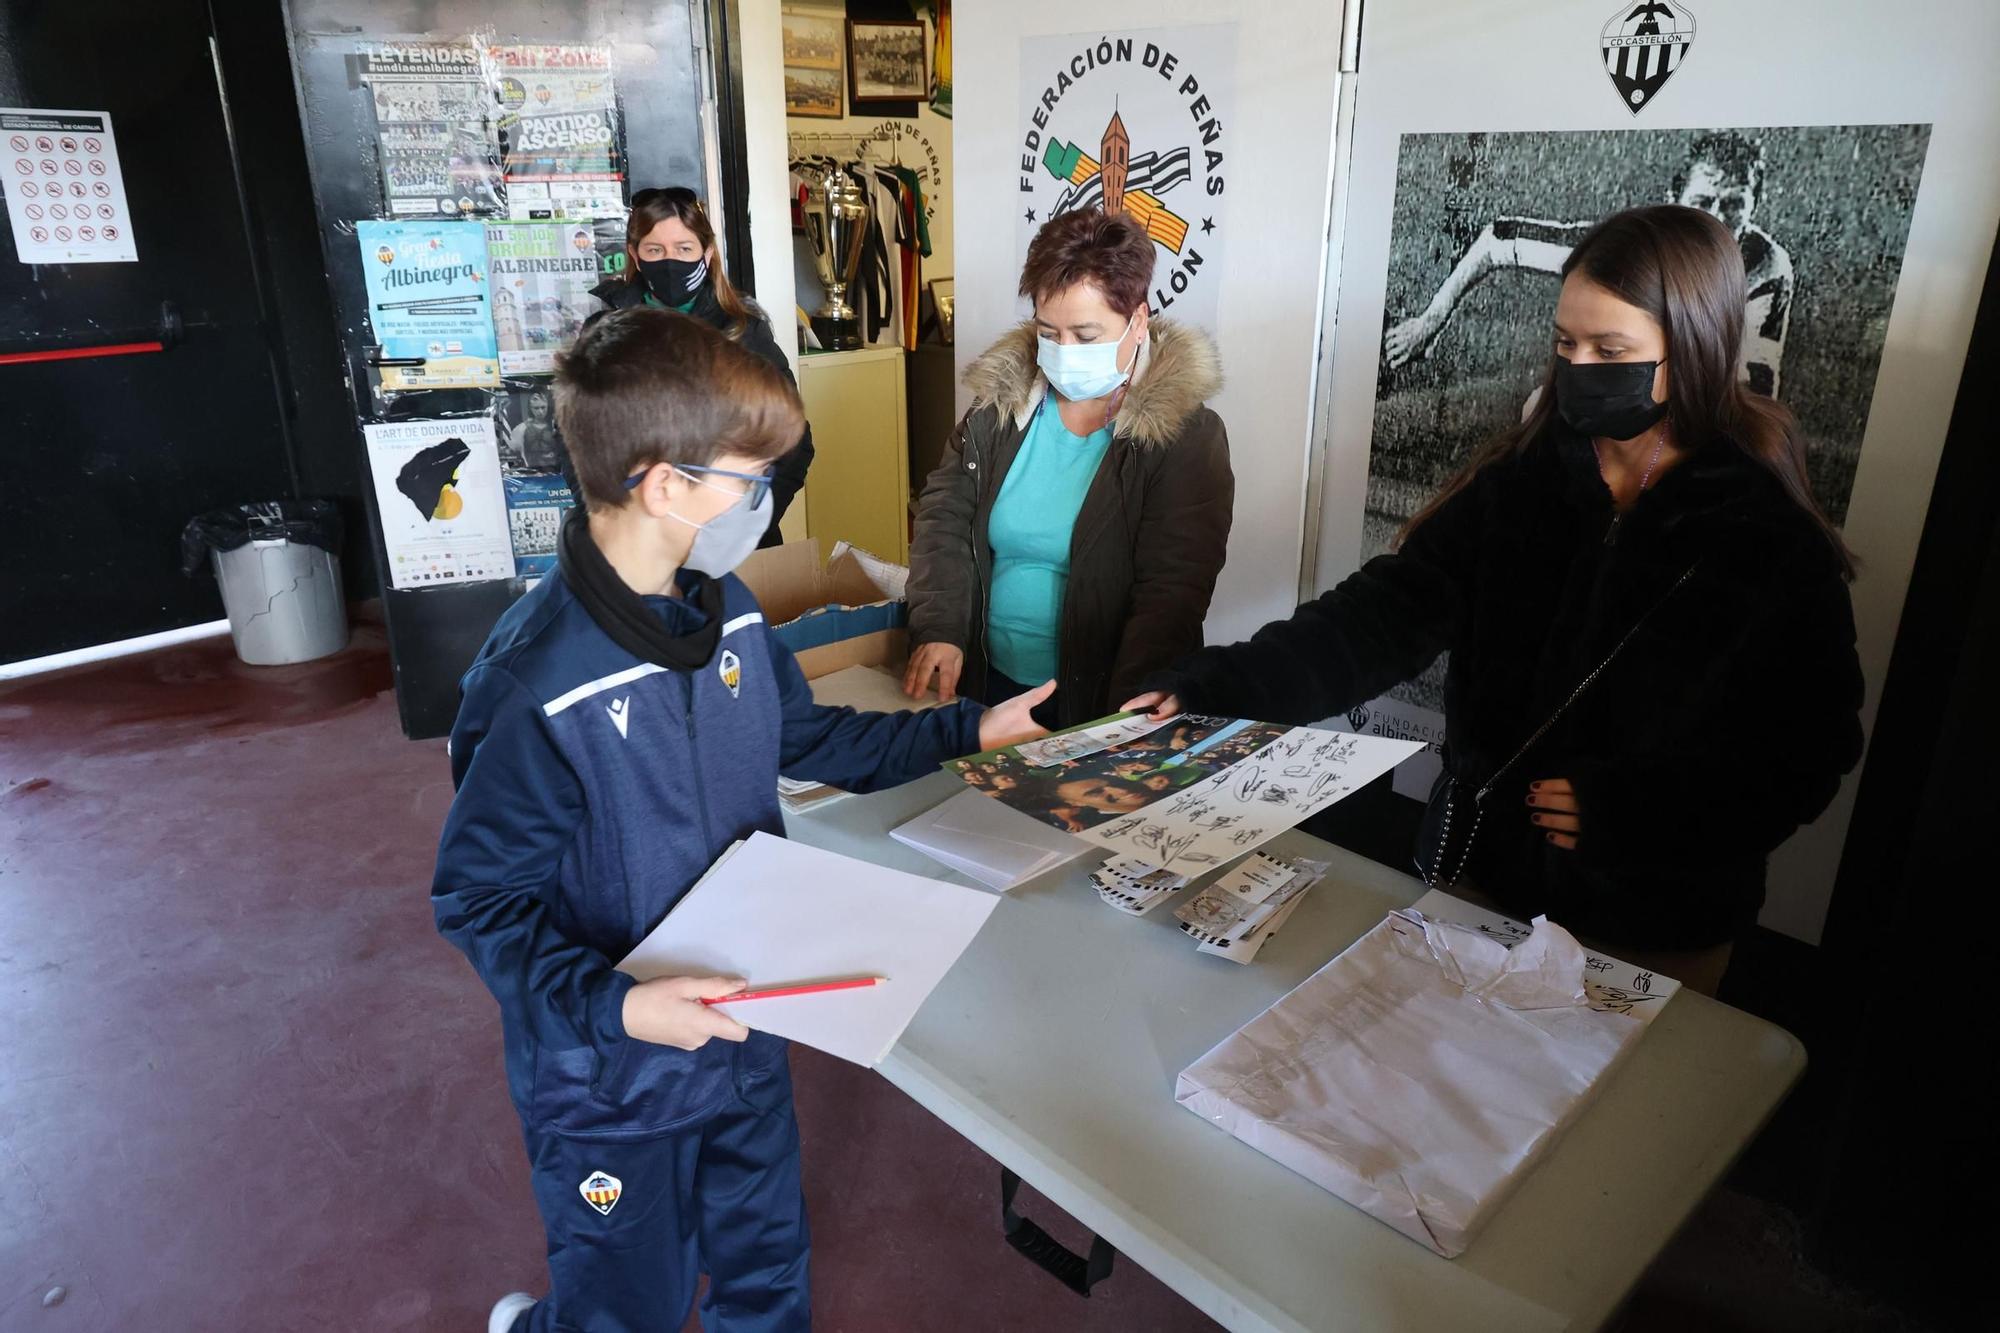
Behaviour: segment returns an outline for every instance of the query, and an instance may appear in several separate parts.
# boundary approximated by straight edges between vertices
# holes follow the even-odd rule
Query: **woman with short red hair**
[[[1035,313],[975,361],[965,376],[975,398],[924,489],[917,517],[909,584],[911,657],[905,692],[999,702],[1053,678],[1058,692],[1037,714],[1049,726],[1066,726],[1100,717],[1133,692],[1143,677],[1201,646],[1203,621],[1225,554],[1234,498],[1224,425],[1204,403],[1221,387],[1220,358],[1200,329],[1150,319],[1146,304],[1155,244],[1129,215],[1084,209],[1050,219],[1031,244],[1019,287]]]

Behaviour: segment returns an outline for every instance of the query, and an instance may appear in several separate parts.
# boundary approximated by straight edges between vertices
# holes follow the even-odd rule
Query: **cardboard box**
[[[793,653],[808,681],[856,665],[900,668],[906,657],[908,608],[904,598],[908,569],[841,542],[823,567],[815,541],[805,540],[757,551],[736,572],[757,599],[774,636]]]

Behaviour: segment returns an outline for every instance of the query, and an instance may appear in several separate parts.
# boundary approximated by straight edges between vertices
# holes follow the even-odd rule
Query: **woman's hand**
[[[1056,683],[1052,678],[1036,689],[1028,691],[986,711],[980,720],[979,739],[983,750],[991,750],[1017,744],[1046,735],[1047,731],[1032,719],[1031,710],[1055,693]]]
[[[621,1013],[628,1037],[690,1051],[702,1048],[712,1037],[741,1043],[750,1033],[744,1025],[700,1001],[705,998],[719,999],[743,990],[747,983],[741,978],[695,977],[661,977],[633,985],[625,994]]]
[[[1163,721],[1180,714],[1182,706],[1177,696],[1163,691],[1150,691],[1127,701],[1120,711],[1131,712],[1145,712],[1151,721]]]
[[[1566,850],[1575,850],[1581,829],[1580,810],[1571,782],[1565,778],[1531,782],[1527,798],[1531,822],[1546,831],[1547,841]]]
[[[911,656],[903,683],[904,692],[910,697],[920,699],[926,694],[935,673],[939,702],[947,704],[953,701],[964,663],[964,650],[943,642],[933,642],[919,646]]]

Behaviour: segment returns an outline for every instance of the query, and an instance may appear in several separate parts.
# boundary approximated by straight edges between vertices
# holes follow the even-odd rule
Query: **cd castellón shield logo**
[[[1213,325],[1218,261],[1228,233],[1225,217],[1234,27],[1143,30],[1092,37],[1035,38],[1022,43],[1022,119],[1017,156],[1020,254],[1045,222],[1079,208],[1123,212],[1144,228],[1157,247],[1148,311]]]
[[[622,1182],[617,1178],[598,1170],[590,1173],[579,1186],[579,1190],[588,1205],[602,1215],[609,1215],[622,1195]]]
[[[1685,61],[1695,35],[1695,17],[1684,5],[1657,0],[1627,0],[1606,22],[1600,34],[1600,46],[1606,71],[1628,110],[1635,116],[1653,99]]]

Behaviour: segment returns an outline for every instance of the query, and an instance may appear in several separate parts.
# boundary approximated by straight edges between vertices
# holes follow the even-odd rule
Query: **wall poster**
[[[624,166],[611,46],[588,43],[488,47],[489,76],[502,147],[509,213],[515,220],[542,221],[585,220],[624,213]]]
[[[588,292],[599,282],[595,231],[590,223],[488,225],[487,238],[493,318],[502,375],[552,373],[556,351],[577,334],[596,303]]]
[[[0,170],[19,263],[30,264],[137,262],[138,256],[109,112],[0,108]]]
[[[1226,209],[1237,31],[1234,24],[1022,39],[1018,132],[1017,255],[1022,258],[1038,229],[1052,217],[1080,208],[1122,209],[1144,225],[1158,248],[1148,311],[1214,329],[1221,262],[1232,232]]]
[[[383,391],[498,385],[498,354],[491,302],[485,224],[477,222],[406,222],[363,220],[355,224],[364,267],[371,330],[386,362],[404,361],[404,365],[383,364],[380,372]]]
[[[369,89],[374,114],[385,211],[393,217],[490,216],[504,209],[499,149],[490,114],[491,101],[480,51],[468,42],[378,46],[352,57],[357,79]]]
[[[484,416],[364,424],[364,430],[392,588],[401,589],[514,577],[515,573],[506,500],[492,420]]]
[[[562,475],[510,472],[503,478],[516,576],[523,579],[539,579],[551,573],[557,566],[557,545],[562,522],[576,501]]]
[[[497,404],[496,428],[501,462],[508,474],[541,474],[562,472],[566,454],[555,422],[552,384],[546,379],[509,379]]]

